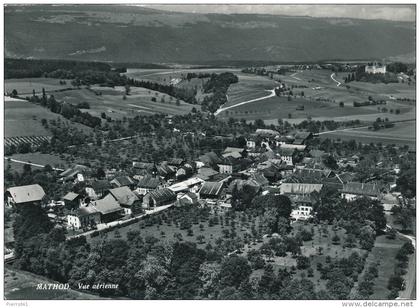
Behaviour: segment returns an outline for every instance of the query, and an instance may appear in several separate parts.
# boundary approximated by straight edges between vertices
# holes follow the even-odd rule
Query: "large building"
[[[36,205],[41,205],[46,195],[42,187],[37,184],[33,184],[35,185],[31,185],[12,187],[7,189],[5,195],[5,201],[8,206],[12,206],[29,205],[33,204]]]
[[[385,74],[386,72],[386,65],[381,65],[383,64],[375,62],[373,63],[368,63],[365,67],[365,71],[366,73],[379,74]]]

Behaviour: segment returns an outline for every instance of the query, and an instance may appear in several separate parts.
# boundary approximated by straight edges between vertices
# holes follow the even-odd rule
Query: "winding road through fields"
[[[337,83],[337,87],[339,87],[341,84],[342,83],[338,81],[333,77],[335,77],[335,73],[332,73],[330,76],[330,77],[333,81]]]
[[[276,96],[275,92],[274,88],[273,90],[265,90],[270,92],[270,94],[269,95],[254,99],[253,99],[235,104],[230,106],[219,108],[214,114],[214,115],[218,115],[220,113],[229,109],[231,109],[241,105],[243,105],[254,102],[270,98]]]

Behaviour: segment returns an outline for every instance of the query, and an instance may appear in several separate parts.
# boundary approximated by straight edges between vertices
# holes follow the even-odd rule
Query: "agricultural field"
[[[125,89],[122,87],[114,87],[116,88],[94,86],[75,90],[68,90],[53,94],[57,100],[67,102],[75,105],[79,103],[88,102],[91,108],[82,110],[88,112],[94,116],[100,117],[103,112],[108,116],[115,119],[120,119],[133,116],[137,114],[146,114],[163,113],[173,115],[189,113],[193,106],[182,101],[179,102],[179,107],[176,103],[176,99],[166,94],[138,87],[131,87],[129,96],[128,94],[124,100]],[[156,102],[152,101],[152,98],[156,99]]]
[[[71,123],[72,126],[87,131],[91,130],[90,128],[81,124],[71,122],[60,115],[52,112],[48,109],[27,101],[18,99],[12,99],[6,96],[4,104],[4,116],[5,138],[10,137],[35,136],[50,136],[51,134],[41,123],[41,119],[52,120],[57,120],[59,117],[63,123]]]
[[[18,95],[23,97],[32,95],[34,90],[37,95],[42,94],[42,87],[48,93],[56,91],[73,87],[71,84],[71,80],[63,80],[66,84],[60,84],[60,79],[50,78],[26,78],[22,79],[6,79],[4,84],[5,90],[4,88],[5,93],[11,92],[15,89],[18,93]]]
[[[219,113],[221,117],[243,118],[247,120],[264,119],[267,125],[276,122],[278,118],[286,119],[292,123],[298,123],[310,117],[315,120],[329,120],[344,121],[354,119],[370,121],[374,120],[378,117],[386,117],[399,120],[414,117],[416,103],[410,102],[397,101],[397,98],[415,99],[415,84],[402,83],[392,84],[376,84],[364,82],[353,82],[346,85],[342,83],[347,73],[341,73],[331,76],[332,72],[328,70],[307,70],[281,75],[275,75],[273,81],[267,77],[238,72],[239,82],[231,86],[228,91],[228,102],[224,107],[232,106],[269,95],[269,90],[273,89],[279,81],[291,87],[295,86],[292,102],[283,97],[272,97],[243,104]],[[375,106],[353,107],[353,101],[362,102],[368,100],[369,95],[376,100],[387,100],[385,105]],[[399,115],[389,112],[397,109],[401,110]],[[382,108],[387,108],[388,115],[382,114]],[[299,106],[304,106],[304,110],[295,110]],[[344,107],[339,107],[340,102],[344,103]],[[301,92],[304,92],[304,97],[301,97]],[[336,81],[340,82],[339,87]],[[289,112],[292,117],[289,119]]]
[[[237,74],[241,69],[223,68],[197,68],[199,69],[191,68],[185,68],[163,69],[134,69],[128,68],[125,74],[127,77],[139,80],[147,80],[156,82],[164,84],[172,84],[177,85],[189,72],[194,73],[214,73],[231,72]]]
[[[369,143],[371,142],[375,143],[392,144],[408,144],[411,148],[415,148],[416,140],[416,120],[411,121],[399,122],[394,123],[394,127],[389,128],[385,128],[375,131],[366,127],[355,129],[348,129],[334,132],[330,133],[324,133],[320,135],[320,138],[327,138],[334,139],[349,140],[353,139],[359,142],[365,143]]]
[[[58,283],[58,282],[27,272],[15,269],[9,266],[5,266],[4,271],[4,298],[7,300],[75,300],[73,299],[83,300],[106,299],[98,296],[80,292],[72,289],[66,290],[37,290],[36,288],[37,284]]]

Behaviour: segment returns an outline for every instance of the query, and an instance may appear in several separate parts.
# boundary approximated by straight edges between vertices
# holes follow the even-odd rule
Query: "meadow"
[[[74,87],[71,84],[71,80],[63,80],[66,84],[60,84],[60,79],[50,78],[26,78],[22,79],[6,79],[4,86],[5,87],[4,92],[11,92],[15,89],[18,93],[18,95],[23,97],[32,95],[34,90],[37,95],[42,94],[42,88],[44,88],[46,92],[51,92]]]
[[[376,143],[380,142],[384,144],[408,144],[411,148],[415,148],[416,140],[416,120],[411,121],[397,122],[394,123],[394,127],[389,128],[385,128],[375,131],[371,129],[365,128],[355,129],[351,129],[333,132],[320,135],[320,138],[329,138],[345,140],[349,140],[353,139],[359,142],[365,143],[369,143],[371,142]]]

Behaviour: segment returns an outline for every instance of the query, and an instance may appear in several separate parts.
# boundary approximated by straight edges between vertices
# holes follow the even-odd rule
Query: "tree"
[[[240,287],[241,283],[248,280],[251,273],[251,268],[246,259],[242,257],[235,255],[231,255],[226,258],[222,263],[221,270],[221,277],[220,282],[223,287]]]
[[[306,269],[310,267],[310,259],[308,257],[304,256],[298,256],[296,260],[297,262],[297,269]]]

